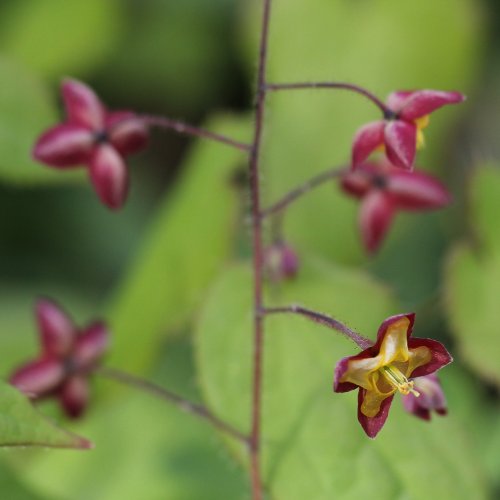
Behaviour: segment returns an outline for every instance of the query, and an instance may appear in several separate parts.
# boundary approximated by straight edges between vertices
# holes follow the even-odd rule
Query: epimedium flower
[[[452,357],[441,343],[431,339],[411,338],[415,315],[412,313],[393,316],[386,319],[379,328],[375,343],[356,355],[344,358],[338,362],[335,371],[334,392],[347,392],[358,388],[358,420],[368,436],[374,438],[385,423],[395,393],[399,392],[406,396],[410,394],[419,399],[420,395],[412,378],[426,376],[435,372],[452,361]]]
[[[465,100],[464,94],[456,92],[448,92],[433,90],[420,90],[416,91],[398,91],[390,94],[386,100],[387,110],[383,119],[366,124],[358,130],[353,140],[352,153],[352,165],[354,169],[374,151],[378,149],[384,149],[388,160],[396,166],[404,169],[412,170],[417,148],[421,147],[424,143],[423,129],[428,126],[430,114],[445,105],[459,103]]]
[[[111,209],[118,209],[124,204],[128,190],[128,173],[124,157],[145,148],[148,140],[148,130],[143,120],[131,111],[119,111],[109,112],[92,89],[83,83],[72,79],[66,79],[62,82],[61,91],[67,114],[66,121],[49,129],[40,136],[35,145],[33,155],[35,159],[53,167],[63,169],[87,165],[90,179],[101,201]]]
[[[406,411],[424,420],[430,420],[433,411],[439,415],[444,416],[448,414],[446,399],[438,377],[435,373],[420,377],[412,380],[414,384],[414,388],[419,394],[419,398],[411,393],[403,396],[403,405]]]
[[[420,211],[438,209],[443,207],[450,203],[451,197],[448,191],[440,181],[426,173],[405,171],[384,162],[382,163],[365,163],[352,170],[346,171],[340,178],[341,187],[346,193],[362,200],[359,215],[359,225],[364,246],[368,252],[373,253],[379,248],[388,230],[395,215],[399,211]]]
[[[10,383],[26,394],[31,400],[38,400],[49,397],[56,397],[67,416],[71,418],[77,418],[82,415],[88,405],[89,397],[88,377],[98,365],[108,346],[109,334],[105,324],[101,322],[94,322],[82,329],[77,328],[67,314],[54,302],[48,299],[41,299],[36,302],[35,314],[40,336],[41,351],[37,358],[22,365],[10,376]]]

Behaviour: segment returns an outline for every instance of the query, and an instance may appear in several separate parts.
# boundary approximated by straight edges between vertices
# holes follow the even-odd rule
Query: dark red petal
[[[398,322],[403,318],[407,318],[409,321],[409,325],[407,331],[407,338],[409,339],[412,333],[415,319],[415,313],[404,313],[389,317],[383,321],[378,330],[377,334],[377,338],[373,348],[377,353],[379,352],[381,345],[388,330],[392,325]]]
[[[71,319],[65,313],[55,302],[47,299],[39,299],[36,304],[36,318],[41,337],[42,348],[45,354],[49,356],[60,357],[67,355],[71,350],[74,341],[76,337],[76,330]]]
[[[94,145],[93,137],[91,132],[79,125],[67,124],[62,124],[48,130],[40,136],[35,145],[33,151],[33,157],[37,160],[48,165],[61,168],[79,166],[86,163]]]
[[[412,414],[421,419],[429,421],[431,418],[430,410],[420,405],[419,399],[423,396],[421,394],[418,398],[411,394],[407,394],[402,397],[403,405],[406,411]]]
[[[433,373],[452,362],[453,358],[444,346],[444,345],[437,341],[432,339],[420,338],[410,338],[408,341],[408,348],[413,349],[423,346],[427,347],[431,351],[432,357],[428,363],[415,369],[409,376],[413,378],[424,376]]]
[[[352,150],[352,165],[354,168],[361,163],[378,147],[384,144],[384,129],[386,125],[385,121],[380,120],[378,121],[369,123],[360,128],[354,136]]]
[[[109,340],[109,333],[105,324],[101,322],[96,322],[87,328],[77,339],[74,351],[73,359],[78,369],[85,369],[90,367],[96,363],[103,355],[108,348]]]
[[[379,247],[392,221],[394,213],[394,205],[389,196],[381,190],[372,190],[369,194],[364,197],[361,205],[359,217],[359,225],[363,242],[366,249],[369,253],[374,253]]]
[[[65,79],[62,83],[61,87],[63,98],[65,104],[69,122],[82,126],[94,131],[100,131],[104,129],[105,109],[100,100],[91,88],[85,84],[76,80],[70,79]]]
[[[463,102],[465,100],[465,96],[458,92],[446,92],[434,90],[421,90],[412,93],[403,104],[399,112],[399,118],[406,120],[414,120],[429,114],[443,106],[449,104],[454,104]]]
[[[386,153],[387,157],[392,164],[398,167],[408,170],[412,170],[416,152],[416,145],[417,127],[412,123],[406,122],[402,120],[393,120],[385,127],[384,134],[384,140],[386,148]]]
[[[46,359],[36,360],[28,363],[16,370],[9,380],[11,384],[15,386],[29,397],[33,399],[43,396],[53,391],[63,382],[65,374],[63,365],[60,361],[54,358],[44,358]]]
[[[366,433],[370,438],[374,438],[384,425],[387,418],[394,395],[390,396],[382,401],[379,413],[375,417],[369,418],[361,412],[361,407],[366,390],[361,388],[360,387],[358,394],[358,420]]]
[[[67,380],[62,387],[59,393],[59,400],[62,408],[68,417],[73,418],[78,418],[83,414],[88,404],[89,398],[89,389],[87,380],[81,376],[74,376]]]
[[[372,187],[372,174],[366,169],[364,164],[360,164],[355,170],[351,170],[343,174],[340,179],[340,184],[343,191],[355,197],[360,198],[364,196]]]
[[[386,100],[386,103],[389,108],[396,113],[398,113],[409,97],[415,93],[415,91],[397,91],[390,94],[389,95]]]
[[[340,393],[345,392],[349,392],[359,387],[351,382],[339,382],[347,370],[349,362],[353,359],[359,359],[359,355],[357,356],[353,356],[342,358],[337,364],[335,368],[334,379],[334,384],[333,388],[334,392]]]
[[[136,116],[133,112],[122,111],[108,114],[106,120],[106,127],[112,144],[122,155],[126,155],[135,153],[146,147],[149,139],[148,129],[143,120]]]
[[[394,169],[387,177],[387,188],[399,208],[410,210],[436,209],[447,205],[451,200],[451,196],[444,185],[440,181],[429,175],[419,172],[410,172]]]
[[[90,175],[92,183],[101,201],[111,209],[117,209],[122,206],[126,198],[128,191],[128,174],[126,166],[122,158],[114,148],[107,144],[102,144],[95,149],[90,162]]]

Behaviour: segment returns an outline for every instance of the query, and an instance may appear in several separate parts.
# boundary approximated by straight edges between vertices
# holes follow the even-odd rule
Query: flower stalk
[[[180,134],[211,140],[230,146],[245,152],[250,152],[251,148],[251,145],[237,141],[229,137],[201,128],[193,126],[184,122],[166,117],[149,115],[138,115],[145,125],[158,127],[172,130]]]
[[[216,416],[205,406],[191,401],[175,393],[149,381],[116,369],[107,367],[99,367],[94,372],[105,378],[133,387],[177,406],[180,410],[204,420],[217,429],[241,442],[247,446],[249,445],[249,439],[246,435]]]

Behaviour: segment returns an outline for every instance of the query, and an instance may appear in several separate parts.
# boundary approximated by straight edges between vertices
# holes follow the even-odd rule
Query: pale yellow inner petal
[[[423,133],[423,129],[427,127],[429,125],[430,117],[429,115],[425,115],[413,121],[417,127],[416,145],[417,149],[422,149],[425,145],[425,138]]]
[[[408,361],[409,357],[407,342],[407,333],[410,322],[406,316],[389,326],[380,348],[380,354],[382,357],[382,364],[386,365],[391,363],[394,361],[399,361],[401,362]]]

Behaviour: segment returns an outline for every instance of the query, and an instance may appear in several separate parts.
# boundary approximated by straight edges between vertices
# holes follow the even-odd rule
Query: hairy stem
[[[139,390],[148,393],[172,404],[176,406],[183,411],[206,421],[214,427],[240,441],[248,446],[249,444],[249,437],[239,431],[213,414],[209,409],[202,405],[190,401],[174,393],[151,382],[119,370],[105,367],[99,367],[94,370],[99,375],[126,385],[134,387]]]
[[[342,89],[357,93],[367,98],[381,110],[385,117],[390,117],[393,115],[393,111],[388,108],[382,101],[369,91],[363,88],[353,84],[342,82],[298,82],[296,83],[282,83],[268,84],[265,88],[269,91],[293,90],[310,89]]]
[[[262,224],[260,200],[260,176],[259,165],[265,108],[266,92],[266,77],[270,16],[271,10],[271,0],[263,0],[261,32],[260,38],[257,83],[255,123],[253,141],[249,163],[250,185],[252,212],[253,267],[254,279],[254,316],[252,394],[250,446],[250,477],[253,500],[263,500],[263,489],[261,473],[261,458],[260,454],[261,436],[261,410],[262,396],[264,325],[262,312],[263,304],[263,275],[264,259],[262,237]]]
[[[358,347],[363,350],[373,345],[373,342],[369,339],[360,335],[352,330],[346,325],[332,317],[297,305],[290,305],[290,306],[267,308],[263,310],[263,314],[277,314],[281,313],[290,314],[297,314],[305,317],[308,319],[333,329],[342,334],[347,338],[357,344]]]
[[[264,218],[282,211],[285,208],[303,195],[326,182],[332,179],[339,177],[347,171],[346,166],[341,168],[336,168],[327,170],[311,178],[301,185],[287,193],[279,200],[267,208],[261,211],[261,217]]]
[[[226,136],[193,126],[186,123],[165,117],[145,115],[140,115],[139,117],[147,125],[156,126],[167,129],[171,129],[180,134],[207,139],[222,143],[233,147],[242,151],[249,152],[251,151],[252,146],[248,144],[242,143]]]

